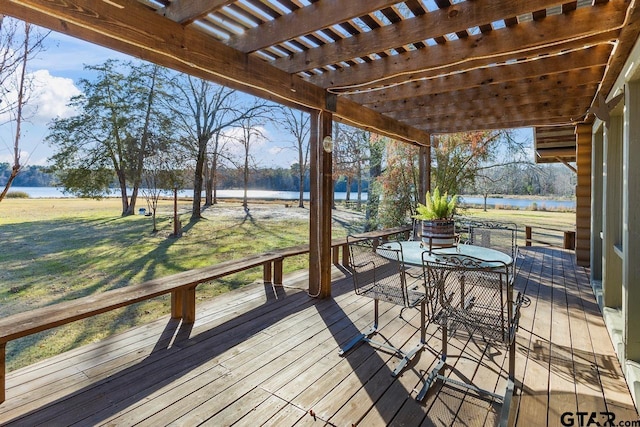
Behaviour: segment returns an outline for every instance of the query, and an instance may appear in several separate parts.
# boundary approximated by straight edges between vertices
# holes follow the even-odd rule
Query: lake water
[[[551,199],[537,200],[522,198],[511,198],[507,197],[501,198],[495,198],[487,197],[487,207],[494,208],[497,206],[502,207],[510,207],[520,209],[527,209],[532,207],[534,202],[539,210],[547,209],[576,209],[576,204],[575,200],[557,200]],[[461,203],[472,205],[483,205],[484,199],[481,197],[461,196],[460,199]]]
[[[504,207],[511,207],[521,209],[526,209],[531,207],[535,203],[539,209],[575,209],[576,205],[575,200],[555,200],[551,199],[537,200],[518,198],[490,198],[486,198],[488,207],[493,208],[497,206]],[[10,191],[19,191],[27,193],[31,198],[57,198],[72,197],[74,196],[64,194],[61,188],[50,187],[12,187]],[[259,199],[298,200],[299,192],[281,191],[252,190],[248,190],[248,198]],[[217,194],[219,198],[243,198],[243,190],[218,190]],[[461,196],[461,203],[475,205],[483,205],[483,197]],[[182,190],[178,192],[180,197],[193,197],[193,190]],[[343,192],[336,192],[334,196],[336,200],[345,200],[347,194]],[[351,200],[357,200],[357,193],[351,193]],[[305,191],[304,196],[305,200],[309,200],[310,194]],[[367,200],[367,194],[363,192],[362,199]],[[167,196],[172,196],[172,193],[167,193]]]
[[[32,198],[61,198],[76,197],[69,194],[65,194],[61,188],[51,187],[18,187],[12,186],[9,192],[22,192],[26,193]],[[267,200],[297,200],[300,192],[291,191],[248,190],[247,194],[248,198]],[[244,190],[217,190],[217,197],[222,199],[227,198],[242,198],[244,194]],[[193,190],[180,190],[178,193],[179,197],[193,197]],[[334,196],[336,200],[346,200],[346,192],[336,192]],[[303,196],[305,200],[310,200],[310,192],[304,192]],[[357,200],[357,193],[351,193],[351,200]],[[173,192],[166,192],[165,196],[169,197],[173,197]],[[362,200],[367,200],[367,193],[362,193]],[[109,197],[119,197],[119,193],[112,193]],[[204,191],[202,195],[204,199]]]

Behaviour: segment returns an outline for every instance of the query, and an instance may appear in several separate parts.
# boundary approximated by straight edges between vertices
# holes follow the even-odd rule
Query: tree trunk
[[[248,149],[245,155],[244,172],[243,177],[244,175],[244,182],[243,207],[246,209],[248,205],[248,192],[249,170],[249,162]]]
[[[217,152],[214,152],[212,157],[213,157],[211,164],[211,169],[212,191],[212,204],[217,204],[217,191],[218,177],[217,170],[218,162],[218,156]]]
[[[21,135],[21,125],[23,117],[23,107],[25,103],[25,86],[26,72],[29,48],[29,36],[31,28],[30,24],[25,23],[25,32],[24,49],[22,57],[22,66],[18,91],[18,96],[16,116],[16,128],[14,142],[14,164],[9,178],[2,193],[0,195],[0,201],[2,201],[8,192],[13,182],[21,170],[20,159],[20,151],[19,146]]]
[[[151,85],[147,99],[144,125],[136,162],[136,167],[134,172],[132,196],[128,207],[129,215],[135,214],[135,208],[137,200],[138,191],[142,180],[142,175],[144,167],[144,160],[146,155],[149,138],[149,126],[152,114],[152,108],[155,92],[155,84],[159,67],[154,65],[151,81]]]
[[[122,207],[122,217],[126,216],[131,215],[129,208],[129,203],[126,185],[126,179],[123,171],[118,169],[117,173],[120,190],[121,195]]]
[[[303,164],[304,161],[302,149],[298,149],[299,159],[299,201],[298,208],[304,208],[304,186],[305,170]]]
[[[211,168],[208,162],[205,162],[204,166],[205,188],[205,206],[211,206],[213,203],[213,180]]]
[[[128,214],[126,215],[134,215],[135,213],[135,206],[136,206],[139,189],[138,185],[134,185],[134,188],[132,189],[132,193],[128,206]]]
[[[14,167],[12,167],[12,171],[3,191],[0,194],[0,201],[2,201],[5,197],[9,190],[16,176],[18,175],[19,171],[19,166],[17,169],[14,164]]]
[[[487,200],[488,194],[486,193],[483,194],[484,202],[484,207],[483,209],[485,213],[487,210]]]
[[[194,177],[194,190],[191,221],[198,220],[201,218],[201,196],[203,184],[203,176],[204,164],[206,161],[206,139],[201,138],[199,142],[199,148],[196,163]]]

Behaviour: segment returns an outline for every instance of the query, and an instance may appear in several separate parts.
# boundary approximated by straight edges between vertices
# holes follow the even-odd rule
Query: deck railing
[[[47,306],[0,319],[0,403],[5,402],[6,352],[6,344],[10,341],[79,320],[84,319],[119,308],[167,294],[171,294],[171,318],[180,319],[185,323],[194,323],[196,314],[196,289],[197,285],[253,268],[263,267],[263,282],[281,286],[283,282],[283,262],[285,258],[309,253],[309,245],[302,245],[254,255],[244,258],[225,262],[199,269],[191,270],[133,285]],[[334,264],[349,265],[348,249],[346,238],[332,240],[332,259]],[[394,235],[403,234],[407,237],[412,227],[405,226],[361,234],[360,236],[385,238]]]
[[[532,243],[549,246],[560,247],[566,249],[575,249],[575,230],[565,230],[547,227],[535,226],[535,231],[533,226],[525,226],[525,246],[532,246]]]

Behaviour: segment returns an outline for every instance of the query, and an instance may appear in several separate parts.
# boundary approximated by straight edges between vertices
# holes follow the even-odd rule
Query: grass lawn
[[[284,207],[285,202],[250,203],[251,215],[246,216],[239,202],[224,202],[203,211],[204,219],[190,224],[190,201],[180,201],[179,209],[184,235],[179,238],[169,237],[173,230],[173,201],[161,201],[158,218],[158,232],[152,234],[152,218],[140,215],[120,217],[120,199],[91,200],[70,198],[66,199],[5,199],[0,204],[0,317],[128,285],[273,249],[308,243],[308,208]],[[143,324],[169,313],[170,299],[166,296],[117,310],[11,342],[7,346],[8,369],[12,370],[89,342],[93,342],[136,325]],[[486,212],[472,208],[463,214],[512,221],[522,226],[527,224],[573,228],[575,213],[493,210]],[[257,269],[236,274],[198,287],[197,298],[202,300],[261,279],[262,271]],[[334,220],[333,238],[362,230],[362,216],[338,211]],[[288,259],[284,263],[285,273],[307,267],[307,255]]]

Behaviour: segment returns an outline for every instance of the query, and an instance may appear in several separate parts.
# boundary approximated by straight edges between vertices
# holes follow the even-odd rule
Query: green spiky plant
[[[446,191],[442,196],[438,188],[437,187],[431,195],[430,191],[426,193],[426,204],[418,203],[416,210],[417,213],[411,217],[420,220],[451,220],[453,216],[458,199],[458,195],[454,195],[450,199]]]

